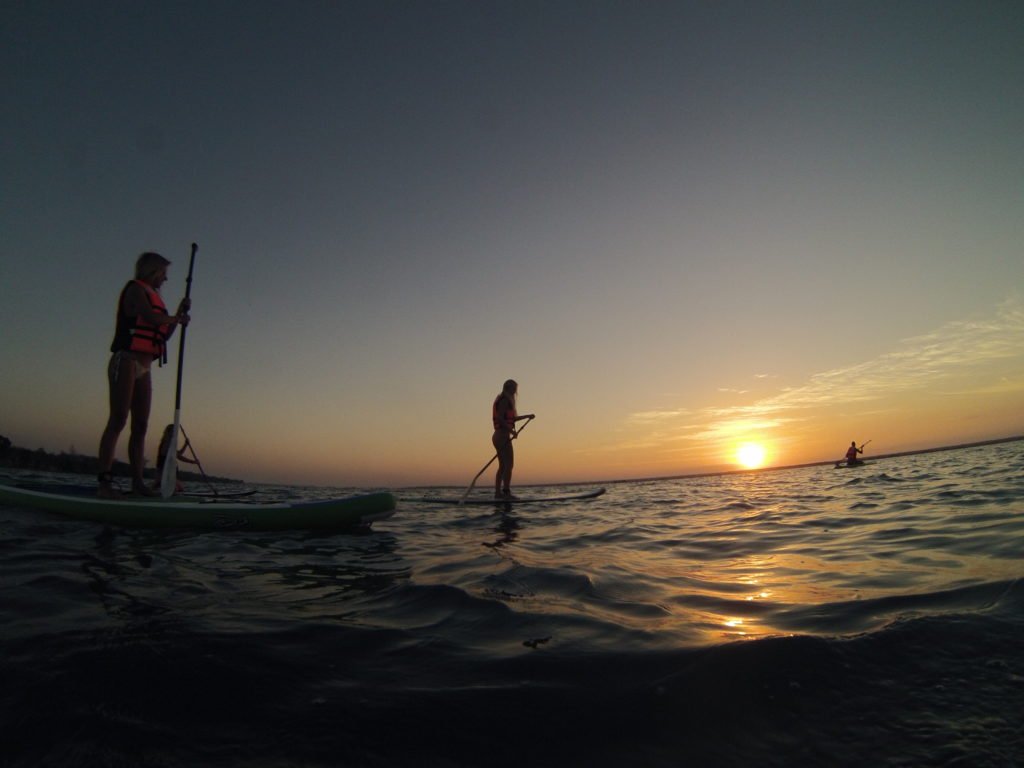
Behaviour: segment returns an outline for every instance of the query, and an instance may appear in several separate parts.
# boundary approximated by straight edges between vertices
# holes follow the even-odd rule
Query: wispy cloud
[[[681,441],[722,442],[753,432],[766,432],[810,418],[817,409],[881,400],[897,394],[930,388],[964,374],[983,371],[985,366],[1001,360],[1024,358],[1024,306],[1017,296],[1001,303],[992,319],[952,321],[933,332],[904,340],[897,349],[872,360],[815,374],[806,383],[744,405],[706,408],[696,412],[684,410],[647,411],[631,415],[631,425],[658,425],[658,434],[649,435],[647,442],[655,442],[666,448]],[[976,387],[966,388],[977,394],[1019,391],[1024,385],[1024,378],[1003,377],[996,381],[979,377]],[[678,423],[684,415],[688,424]]]
[[[1000,359],[1024,357],[1024,308],[1017,299],[1002,303],[993,319],[981,321],[954,321],[931,333],[905,340],[899,349],[874,360],[814,375],[806,385],[786,391],[757,403],[755,408],[769,412],[816,407],[854,400],[865,401],[933,385],[937,381]]]
[[[635,423],[648,424],[666,421],[674,421],[682,417],[687,416],[693,412],[687,409],[669,409],[667,410],[654,410],[638,412],[630,415],[627,420]]]

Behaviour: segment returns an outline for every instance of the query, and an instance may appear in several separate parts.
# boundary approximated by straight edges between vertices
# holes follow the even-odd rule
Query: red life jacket
[[[167,309],[159,293],[144,281],[134,280],[126,284],[120,295],[118,302],[115,336],[110,348],[111,352],[126,351],[138,352],[151,355],[162,362],[166,362],[166,342],[171,328],[169,324],[153,325],[140,316],[133,318],[127,317],[124,310],[125,292],[134,282],[143,288],[152,307],[167,315]]]
[[[504,429],[508,431],[514,430],[517,413],[515,408],[510,398],[502,392],[494,401],[492,407],[492,421],[495,430]],[[499,407],[503,400],[508,403],[508,407],[503,412]]]

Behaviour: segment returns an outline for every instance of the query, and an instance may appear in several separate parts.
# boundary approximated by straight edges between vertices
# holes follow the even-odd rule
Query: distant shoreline
[[[41,448],[33,450],[14,445],[7,437],[0,435],[0,468],[88,475],[95,477],[98,471],[98,458],[71,452],[52,454]],[[183,470],[180,466],[177,475],[179,479],[193,481],[208,481],[226,483],[243,483],[240,480],[209,475]],[[121,461],[115,461],[112,471],[115,477],[131,477],[130,465]],[[156,468],[146,468],[143,476],[156,479]]]
[[[820,466],[834,465],[843,459],[833,459],[799,464],[764,467],[748,469],[723,470],[699,473],[614,480],[590,481],[592,483],[621,484],[639,482],[653,482],[669,480],[689,479],[769,472]],[[883,454],[872,455],[868,461],[874,461],[899,457],[948,451],[1008,443],[1024,440],[1024,435],[937,447]],[[579,485],[584,483],[558,483],[549,485]]]
[[[798,464],[773,466],[748,469],[721,470],[687,474],[680,474],[631,478],[520,484],[519,487],[552,487],[594,485],[613,485],[635,483],[694,479],[780,471],[820,466],[832,466],[842,459],[832,459]],[[871,455],[868,462],[899,457],[941,452],[1008,443],[1024,440],[1024,435],[937,447],[884,454]],[[446,488],[455,486],[437,485],[435,486],[410,486],[418,488]]]
[[[25,469],[88,475],[95,475],[97,470],[97,458],[74,453],[50,454],[42,449],[32,450],[12,445],[9,439],[0,434],[0,468]],[[604,480],[572,481],[524,484],[520,487],[550,487],[592,485],[613,485],[630,483],[693,479],[779,471],[837,464],[841,460],[832,459],[799,464],[773,466],[750,469],[721,470],[697,473]],[[885,454],[872,455],[869,461],[1003,444],[1024,440],[1024,435]],[[199,481],[206,480],[217,482],[239,484],[245,482],[239,479],[220,477],[185,471],[179,467],[178,475],[180,479]],[[114,466],[114,475],[130,477],[130,469],[127,463],[118,461]],[[446,488],[455,486],[442,484],[407,486],[415,488]],[[144,474],[148,477],[156,477],[156,468],[148,468]]]

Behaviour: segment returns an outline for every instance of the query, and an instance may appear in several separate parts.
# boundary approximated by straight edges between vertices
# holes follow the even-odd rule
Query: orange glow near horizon
[[[736,459],[745,469],[755,469],[764,465],[766,456],[766,450],[762,444],[753,442],[747,442],[739,445],[736,450]]]

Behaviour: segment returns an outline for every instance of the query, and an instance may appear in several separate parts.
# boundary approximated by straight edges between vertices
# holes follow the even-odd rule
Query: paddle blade
[[[178,421],[176,418],[173,427],[171,437],[167,445],[167,449],[162,472],[161,481],[161,495],[163,499],[169,499],[173,494],[175,490],[177,482],[176,472],[177,454],[178,435],[179,427]]]

